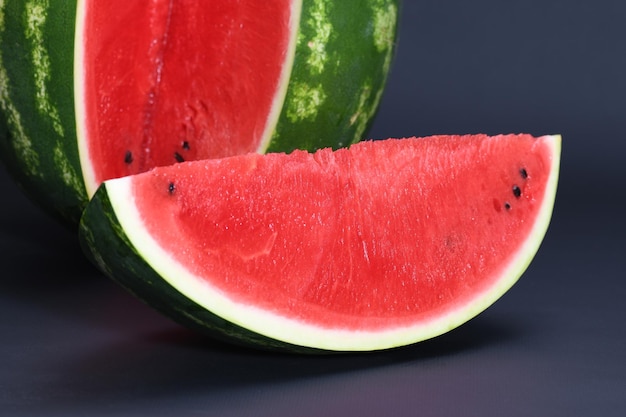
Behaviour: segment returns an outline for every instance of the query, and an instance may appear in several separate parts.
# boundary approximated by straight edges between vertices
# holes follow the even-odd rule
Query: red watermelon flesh
[[[138,173],[156,166],[168,165],[186,160],[202,159],[256,151],[260,148],[280,85],[282,71],[289,56],[295,2],[288,0],[270,0],[261,2],[203,1],[131,1],[110,0],[80,2],[78,22],[83,25],[77,31],[77,63],[79,99],[79,131],[83,139],[81,155],[88,190],[91,194],[102,180]]]
[[[401,344],[443,333],[479,313],[501,296],[521,275],[539,247],[551,215],[558,174],[560,138],[556,136],[507,135],[494,137],[478,136],[446,136],[361,142],[348,149],[261,155],[253,154],[155,169],[145,174],[106,182],[106,190],[119,223],[137,251],[162,278],[195,303],[247,329],[292,343],[335,349],[367,349]],[[327,330],[340,331],[328,336]]]

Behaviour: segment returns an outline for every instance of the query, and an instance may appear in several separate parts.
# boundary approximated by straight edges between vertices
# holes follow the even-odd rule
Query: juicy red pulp
[[[549,141],[528,136],[495,138],[479,136],[369,142],[363,142],[335,152],[250,155],[187,164],[153,171],[133,178],[133,199],[150,235],[186,268],[237,301],[331,328],[340,324],[352,329],[400,326],[440,316],[457,309],[494,285],[519,253],[538,217],[553,163]]]
[[[168,165],[187,160],[202,159],[255,151],[259,146],[278,85],[289,41],[291,4],[290,0],[273,0],[257,2],[169,0],[137,1],[117,0],[101,1],[87,0],[83,35],[86,130],[89,155],[94,167],[96,181],[142,172],[156,166]]]

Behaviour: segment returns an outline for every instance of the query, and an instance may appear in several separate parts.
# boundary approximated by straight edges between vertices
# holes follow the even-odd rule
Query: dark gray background
[[[520,3],[497,0],[405,0],[399,47],[390,82],[371,136],[376,138],[444,133],[561,133],[563,137],[562,175],[553,221],[539,254],[519,283],[489,310],[460,328],[435,340],[393,351],[334,357],[308,357],[267,354],[228,347],[204,339],[162,318],[100,275],[82,259],[73,237],[32,206],[1,171],[0,242],[0,377],[0,416],[36,415],[267,416],[554,416],[626,416],[626,283],[625,159],[626,75],[626,3],[618,0],[528,0]]]

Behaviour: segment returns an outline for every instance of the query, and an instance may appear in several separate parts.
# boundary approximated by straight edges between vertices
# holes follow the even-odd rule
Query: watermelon
[[[0,142],[0,157],[15,178],[35,201],[71,226],[76,226],[83,208],[102,181],[184,161],[249,153],[346,146],[363,138],[378,107],[395,47],[399,0],[276,0],[235,2],[228,0],[183,1],[1,0],[0,5],[0,112],[8,130]]]
[[[234,343],[291,351],[368,351],[402,346],[440,335],[464,323],[491,305],[516,282],[536,253],[548,227],[555,198],[560,158],[560,136],[533,137],[525,134],[496,136],[472,135],[362,141],[347,148],[260,155],[252,153],[218,159],[182,163],[103,182],[85,211],[80,224],[81,243],[87,255],[102,271],[138,297],[180,323]]]

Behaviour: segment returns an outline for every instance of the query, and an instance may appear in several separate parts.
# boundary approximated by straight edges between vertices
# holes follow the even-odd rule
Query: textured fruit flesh
[[[498,283],[522,253],[545,203],[547,185],[557,163],[551,140],[523,135],[508,137],[442,137],[364,142],[333,152],[325,149],[314,154],[297,151],[291,154],[247,155],[211,161],[200,161],[157,170],[132,178],[132,194],[147,231],[163,249],[199,279],[232,300],[321,327],[357,330],[375,330],[425,322],[462,308]]]
[[[101,1],[85,0],[80,40],[82,49],[81,68],[83,97],[76,101],[84,104],[84,147],[88,155],[92,189],[104,180],[145,171],[150,168],[184,161],[237,154],[257,150],[262,139],[279,85],[290,42],[292,0],[268,0],[263,2],[164,0],[140,1]]]

